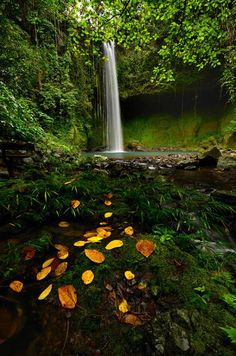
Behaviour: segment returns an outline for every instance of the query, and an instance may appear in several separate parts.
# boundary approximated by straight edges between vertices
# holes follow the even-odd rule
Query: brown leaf
[[[52,285],[53,286],[51,283],[47,288],[46,287],[40,295],[39,294],[38,300],[42,300],[46,298],[50,293],[52,289]]]
[[[88,258],[92,261],[96,263],[100,263],[104,262],[105,258],[105,257],[100,251],[91,249],[85,249],[84,251],[87,258]]]
[[[156,246],[155,245],[152,241],[148,240],[139,240],[136,244],[136,248],[138,252],[140,252],[143,256],[148,257],[154,252]]]
[[[140,319],[139,317],[134,314],[130,313],[127,313],[123,316],[122,321],[123,322],[127,324],[130,324],[134,326],[138,326],[143,325],[143,323]]]
[[[41,280],[47,277],[48,275],[51,271],[51,266],[44,268],[40,271],[37,273],[36,278],[37,280]]]
[[[112,241],[105,246],[105,249],[108,250],[109,250],[123,246],[123,241],[119,240],[114,240]]]
[[[75,209],[80,206],[80,201],[78,200],[72,200],[71,202],[71,206],[74,210]]]
[[[16,280],[12,282],[11,282],[9,286],[12,290],[18,293],[22,291],[23,287],[23,283],[20,281]]]
[[[85,285],[86,283],[86,285],[91,283],[92,282],[94,278],[94,273],[90,270],[86,270],[88,271],[83,272],[82,277],[81,277],[84,283]]]
[[[36,252],[35,248],[34,248],[30,246],[26,246],[23,250],[24,259],[25,261],[28,260],[32,259],[35,256]]]
[[[105,196],[109,199],[111,199],[113,196],[114,195],[110,192]]]
[[[58,288],[58,293],[59,299],[63,308],[71,309],[75,308],[77,301],[77,294],[75,289],[73,285],[66,285]]]
[[[68,266],[68,262],[63,262],[59,264],[55,270],[55,275],[58,276],[62,275],[66,270]]]

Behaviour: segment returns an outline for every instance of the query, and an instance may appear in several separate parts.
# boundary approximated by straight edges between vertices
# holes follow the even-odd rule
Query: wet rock
[[[217,168],[222,169],[236,169],[236,156],[235,158],[232,154],[232,156],[227,156],[223,155],[223,156],[219,158],[217,165]]]
[[[172,323],[171,328],[171,336],[173,337],[175,345],[180,349],[185,352],[189,350],[190,348],[190,346],[186,330],[177,324],[176,323]]]
[[[196,170],[197,168],[197,166],[195,165],[191,165],[187,166],[183,169],[188,170]]]
[[[218,147],[215,146],[209,149],[204,152],[203,153],[199,160],[199,166],[202,167],[216,167],[220,156],[221,156],[221,153]]]

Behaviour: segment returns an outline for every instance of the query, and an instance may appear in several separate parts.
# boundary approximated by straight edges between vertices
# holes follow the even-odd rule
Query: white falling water
[[[121,121],[120,109],[119,94],[117,76],[116,67],[115,48],[114,41],[104,43],[104,54],[107,58],[104,68],[105,96],[105,103],[106,125],[106,145],[108,151],[116,152],[120,152],[124,151],[123,142],[122,126]]]

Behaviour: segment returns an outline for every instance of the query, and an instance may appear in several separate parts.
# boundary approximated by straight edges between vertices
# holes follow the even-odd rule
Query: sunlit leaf
[[[51,271],[51,266],[47,266],[49,267],[44,268],[40,271],[37,273],[36,278],[37,280],[41,280],[47,277],[48,275]]]
[[[72,200],[71,202],[71,206],[74,210],[75,209],[80,206],[80,201],[78,200]]]
[[[130,313],[128,313],[123,316],[122,321],[123,322],[127,324],[133,325],[134,326],[138,326],[143,325],[143,323],[137,315]]]
[[[105,257],[100,251],[91,249],[85,249],[84,251],[87,258],[88,258],[92,261],[96,263],[100,263],[104,262],[105,258]]]
[[[111,212],[106,212],[104,215],[105,218],[109,218],[114,214]]]
[[[136,248],[138,252],[140,252],[143,256],[148,257],[154,252],[156,246],[155,245],[152,241],[148,240],[139,240],[136,244]]]
[[[109,250],[123,246],[123,241],[119,240],[114,240],[112,241],[105,246],[105,249],[108,250]]]
[[[25,262],[27,260],[33,259],[32,258],[35,256],[36,252],[35,248],[34,248],[30,246],[26,246],[25,248],[24,246],[23,253]]]
[[[124,233],[129,236],[132,236],[134,234],[134,230],[132,226],[129,226],[124,229]]]
[[[131,280],[135,278],[135,275],[130,271],[125,271],[124,273],[125,277],[127,280]]]
[[[66,286],[59,287],[58,290],[58,294],[61,304],[64,308],[71,309],[75,308],[77,301],[77,294],[75,289],[73,285],[64,285]]]
[[[20,293],[22,291],[23,287],[23,283],[21,281],[15,280],[16,281],[12,281],[9,286],[12,290],[18,293]]]
[[[70,226],[70,224],[69,223],[65,221],[62,221],[58,223],[58,226],[62,228],[66,228]]]
[[[81,241],[83,240],[79,241],[76,241],[74,244],[74,246],[78,247],[82,247],[89,242],[85,241]]]
[[[113,203],[109,200],[105,200],[104,203],[106,206],[111,206],[112,204]]]
[[[51,283],[47,288],[46,287],[40,295],[39,294],[38,300],[42,300],[46,298],[50,293],[52,289],[52,285],[53,286]]]
[[[84,283],[85,285],[86,283],[86,285],[91,283],[92,282],[94,278],[94,273],[90,270],[86,270],[88,271],[83,272],[82,277],[81,277]]]
[[[124,313],[128,312],[129,310],[129,306],[126,300],[126,299],[123,298],[121,302],[118,307],[121,312]]]
[[[87,239],[89,240],[87,241],[95,243],[97,242],[101,242],[99,241],[103,240],[103,237],[98,236],[94,236]]]
[[[71,179],[71,180],[64,183],[64,185],[68,185],[75,181],[75,178]]]
[[[67,248],[66,249],[62,249],[57,252],[57,255],[59,259],[65,259],[69,256],[69,252]]]
[[[50,266],[55,259],[56,258],[51,258],[47,260],[42,264],[42,268],[46,268],[46,267]]]
[[[68,266],[68,262],[63,262],[59,264],[55,270],[55,275],[58,276],[62,275],[66,270]]]

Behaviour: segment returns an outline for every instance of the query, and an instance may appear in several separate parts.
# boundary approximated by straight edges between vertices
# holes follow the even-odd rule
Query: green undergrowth
[[[80,172],[73,174],[53,172],[33,181],[27,177],[1,182],[0,197],[0,211],[12,233],[30,226],[54,221],[36,232],[25,233],[17,243],[17,238],[3,241],[0,261],[1,281],[1,291],[5,293],[10,282],[14,279],[23,280],[24,286],[21,296],[28,299],[36,309],[46,330],[42,337],[47,338],[51,335],[51,318],[61,318],[68,321],[68,312],[54,313],[60,306],[56,288],[70,284],[74,286],[78,295],[78,305],[69,315],[70,327],[79,338],[71,347],[76,344],[76,350],[71,351],[68,344],[65,349],[68,355],[76,351],[85,355],[93,354],[95,349],[104,348],[104,353],[118,356],[127,354],[136,355],[146,354],[149,349],[155,353],[160,335],[165,339],[165,354],[170,355],[182,355],[175,342],[173,327],[177,325],[185,330],[191,353],[198,355],[210,355],[216,352],[226,355],[233,355],[234,351],[223,328],[232,331],[236,326],[235,301],[236,291],[235,280],[236,254],[232,252],[222,254],[211,248],[212,239],[216,236],[218,240],[226,237],[227,222],[233,212],[231,207],[197,191],[179,187],[156,178],[150,179],[141,174],[124,177],[118,181],[100,172]],[[52,274],[41,281],[36,281],[35,276],[45,260],[55,256],[57,252],[54,246],[57,243],[67,245],[69,252],[67,269],[59,278]],[[74,241],[83,239],[83,233],[88,230],[95,229],[103,219],[106,211],[114,212],[108,222],[112,227],[112,236],[100,243],[90,244],[80,248],[73,246]],[[132,313],[142,318],[142,326],[135,327],[125,324],[118,310],[118,305],[122,298],[126,298]],[[136,242],[142,239],[152,241],[157,248],[147,259],[136,250]],[[105,255],[105,262],[96,265],[85,256],[84,248],[97,249]],[[85,286],[81,279],[82,272],[91,269],[95,274],[94,282]],[[105,245],[113,239],[122,239],[124,246],[107,252]],[[37,297],[51,282],[53,286],[52,292],[44,302],[37,301]],[[25,261],[22,252],[29,245],[36,250],[35,258]],[[61,220],[68,220],[73,230],[60,229],[56,224]],[[56,331],[48,344],[55,348],[54,352],[59,353]],[[134,236],[125,236],[122,231],[129,225],[134,226]],[[128,269],[136,275],[134,281],[126,281],[124,274]],[[109,191],[113,194],[111,207],[104,206],[104,202]],[[79,208],[71,208],[71,200],[80,200]],[[55,320],[54,331],[60,328],[60,322]],[[106,330],[106,336],[101,330]],[[224,249],[225,243],[220,246]],[[48,319],[46,325],[44,318]]]

